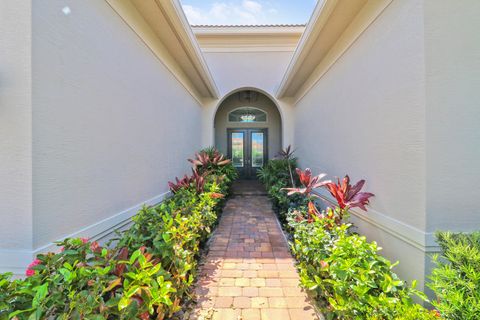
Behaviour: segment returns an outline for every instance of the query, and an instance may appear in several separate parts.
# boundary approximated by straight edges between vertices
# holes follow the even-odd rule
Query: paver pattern
[[[267,197],[263,195],[252,195],[248,192],[235,196],[227,202],[222,217],[210,244],[210,250],[200,270],[199,280],[196,287],[197,307],[190,319],[235,320],[301,320],[319,319],[309,301],[306,294],[299,286],[299,278],[286,242]]]

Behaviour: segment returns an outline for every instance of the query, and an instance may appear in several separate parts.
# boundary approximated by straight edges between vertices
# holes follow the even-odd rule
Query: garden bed
[[[336,182],[322,180],[326,175],[313,176],[310,170],[292,170],[298,166],[291,150],[283,151],[280,158],[270,161],[259,173],[259,178],[265,185],[279,218],[291,240],[291,249],[298,262],[297,266],[299,271],[302,285],[316,301],[327,319],[396,319],[413,320],[442,318],[437,310],[428,310],[413,301],[415,296],[427,301],[426,295],[415,289],[415,282],[409,285],[398,277],[393,270],[395,265],[379,254],[379,248],[375,242],[368,242],[365,237],[352,232],[352,226],[348,221],[348,210],[353,207],[359,207],[366,211],[372,193],[360,192],[366,182],[362,180],[352,186],[348,176]],[[336,205],[322,210],[316,202],[317,198],[313,192],[317,188],[324,188],[330,192],[336,201]]]
[[[236,172],[231,163],[214,149],[208,149],[197,154],[195,159],[190,160],[193,165],[192,174],[169,184],[173,195],[162,203],[151,207],[143,207],[133,219],[133,225],[118,238],[114,245],[102,247],[96,242],[85,239],[66,239],[58,244],[61,248],[60,253],[39,254],[27,270],[25,279],[11,280],[11,274],[0,274],[0,319],[169,319],[182,309],[182,304],[189,297],[196,274],[200,247],[208,238],[216,223]]]

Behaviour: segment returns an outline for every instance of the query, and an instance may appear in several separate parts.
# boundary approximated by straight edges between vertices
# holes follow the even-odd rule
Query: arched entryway
[[[217,110],[214,121],[215,135],[215,144],[218,149],[232,158],[234,164],[240,174],[241,178],[248,179],[255,179],[257,170],[262,167],[264,163],[276,155],[281,150],[282,142],[282,122],[280,113],[276,104],[271,98],[261,91],[252,89],[243,89],[230,94],[221,102]]]

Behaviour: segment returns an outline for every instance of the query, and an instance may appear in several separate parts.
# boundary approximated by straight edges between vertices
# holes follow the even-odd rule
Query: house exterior
[[[199,147],[215,145],[227,153],[245,149],[238,161],[253,178],[255,165],[248,163],[247,154],[261,154],[253,161],[258,166],[286,146],[293,145],[302,165],[332,177],[348,174],[354,179],[366,178],[368,190],[376,194],[368,212],[352,211],[352,220],[359,232],[382,245],[385,256],[401,262],[397,270],[406,280],[418,279],[422,290],[429,271],[430,254],[439,250],[433,238],[436,230],[470,231],[480,228],[477,202],[480,172],[480,37],[479,1],[363,0],[320,0],[308,25],[260,26],[189,26],[177,0],[0,1],[0,261],[0,272],[12,271],[20,275],[35,254],[55,249],[53,242],[71,235],[105,240],[114,230],[125,227],[142,204],[158,203],[168,196],[167,180],[188,170],[186,159]],[[244,111],[266,121],[238,122]]]

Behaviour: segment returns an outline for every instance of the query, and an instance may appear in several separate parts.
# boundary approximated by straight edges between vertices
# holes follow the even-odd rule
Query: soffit
[[[325,0],[318,3],[303,35],[277,92],[277,98],[293,97],[297,100],[310,89],[313,85],[348,48],[388,5],[393,0]]]
[[[215,52],[258,51],[294,51],[305,29],[305,25],[266,25],[244,26],[192,26],[193,31],[203,52]]]
[[[180,4],[177,0],[106,0],[110,5],[140,37],[188,90],[199,100],[203,98],[218,98],[218,91],[193,33],[189,26]]]

